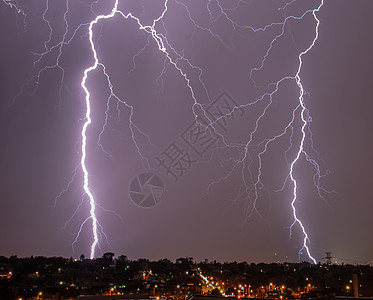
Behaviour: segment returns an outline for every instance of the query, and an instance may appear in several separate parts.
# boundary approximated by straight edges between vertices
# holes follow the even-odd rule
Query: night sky
[[[167,12],[156,24],[155,33],[164,43],[173,65],[159,49],[152,35],[141,29],[135,20],[116,14],[113,18],[99,21],[93,28],[93,39],[101,66],[88,75],[87,86],[91,94],[91,124],[87,131],[87,166],[89,173],[89,185],[97,204],[100,244],[95,257],[109,251],[136,259],[141,257],[151,259],[189,257],[199,260],[266,262],[310,260],[302,248],[303,234],[296,223],[289,234],[293,218],[291,207],[293,187],[289,174],[290,163],[295,159],[301,140],[299,89],[294,78],[299,65],[299,54],[310,46],[315,36],[316,21],[311,12],[320,5],[320,0],[191,1],[187,0],[169,0]],[[114,0],[68,0],[64,1],[28,0],[4,1],[0,3],[0,202],[0,255],[89,256],[92,236],[88,199],[83,190],[83,173],[80,165],[82,140],[81,133],[86,109],[84,92],[80,85],[84,70],[94,63],[88,37],[88,24],[99,14],[110,14]],[[368,0],[327,0],[316,15],[320,20],[319,37],[310,51],[302,57],[301,82],[305,91],[304,102],[308,112],[304,150],[294,167],[294,177],[297,181],[297,213],[310,238],[309,246],[312,256],[319,262],[329,250],[338,262],[365,263],[373,261],[372,140],[373,24],[373,2]],[[132,13],[142,24],[151,26],[164,10],[164,1],[119,1],[118,9],[125,14]],[[214,121],[196,141],[196,119],[202,125]],[[154,185],[145,184],[140,191],[143,195],[156,195],[145,199],[139,193],[138,182],[151,178]],[[103,64],[117,98],[110,96],[110,86],[103,70]]]

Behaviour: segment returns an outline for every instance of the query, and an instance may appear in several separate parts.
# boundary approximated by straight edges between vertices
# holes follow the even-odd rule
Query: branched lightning
[[[299,225],[303,233],[303,248],[299,251],[306,249],[307,254],[314,263],[316,263],[315,258],[311,255],[309,247],[309,237],[307,232],[303,224],[299,218],[297,214],[296,205],[295,205],[298,197],[297,192],[297,182],[294,176],[294,166],[299,160],[302,153],[305,153],[304,147],[304,143],[306,136],[305,130],[308,123],[306,116],[307,109],[304,102],[304,88],[301,82],[300,74],[303,63],[302,57],[310,51],[314,46],[318,38],[319,34],[319,28],[320,22],[316,14],[324,4],[324,0],[321,0],[320,4],[312,13],[316,21],[315,32],[315,36],[310,46],[299,54],[299,66],[296,74],[295,79],[300,91],[299,98],[299,103],[301,106],[301,117],[303,124],[301,128],[301,132],[302,134],[300,143],[297,154],[295,158],[291,163],[290,168],[290,178],[293,183],[293,197],[291,205],[293,212],[294,221],[291,226],[291,227],[295,224]],[[314,160],[313,162],[318,171],[319,169],[318,165]],[[308,157],[308,155],[305,156]]]
[[[99,62],[93,39],[93,26],[103,19],[108,19],[113,17],[117,13],[124,17],[126,19],[130,18],[136,21],[140,29],[149,33],[157,45],[159,50],[164,53],[167,59],[180,73],[184,78],[194,100],[193,106],[200,106],[200,105],[194,95],[194,91],[187,76],[177,64],[172,59],[166,49],[163,39],[157,32],[155,28],[157,22],[161,20],[167,11],[168,7],[167,5],[168,0],[165,1],[164,5],[164,9],[159,17],[153,21],[153,25],[142,25],[139,18],[135,17],[131,13],[125,14],[118,10],[118,0],[116,0],[113,8],[110,14],[106,15],[99,15],[90,23],[88,28],[89,34],[89,40],[95,63],[84,71],[84,75],[81,82],[81,86],[85,92],[86,112],[85,117],[86,119],[81,131],[82,141],[82,149],[81,165],[84,175],[84,180],[83,187],[86,194],[89,198],[90,206],[90,218],[92,221],[93,242],[91,246],[91,252],[90,256],[92,259],[95,255],[95,249],[98,243],[98,223],[96,215],[96,203],[89,186],[89,173],[86,166],[86,161],[87,151],[86,147],[87,141],[87,137],[86,133],[88,127],[92,122],[90,114],[91,109],[90,102],[90,92],[86,85],[87,78],[90,72],[97,69],[98,66],[101,65],[108,82],[111,93],[109,97],[115,97],[120,102],[124,103],[131,110],[130,119],[130,126],[133,140],[140,156],[146,161],[148,161],[143,157],[134,137],[133,127],[139,130],[132,122],[133,108],[129,105],[122,101],[114,94],[112,85],[109,76],[106,71],[104,65]],[[106,118],[104,128],[107,123]],[[100,139],[101,137],[102,131],[100,134]]]
[[[87,137],[86,132],[88,127],[92,122],[91,118],[91,114],[90,93],[86,85],[87,78],[89,73],[97,68],[99,63],[96,50],[94,45],[93,38],[93,26],[98,23],[101,19],[105,19],[112,18],[117,11],[118,1],[116,1],[112,10],[110,14],[106,15],[100,15],[95,18],[90,24],[88,29],[89,31],[89,40],[94,60],[94,64],[88,68],[84,70],[84,75],[81,82],[81,86],[86,94],[85,100],[86,104],[86,112],[85,116],[86,120],[82,128],[81,137],[82,135],[82,146],[81,167],[83,171],[84,176],[83,183],[83,187],[86,194],[89,198],[90,206],[90,217],[92,221],[92,225],[93,241],[91,248],[90,257],[91,259],[95,257],[95,250],[98,243],[98,222],[96,216],[96,203],[93,195],[90,189],[89,184],[89,174],[86,165],[86,161],[87,151],[86,147],[87,141]],[[82,225],[87,221],[86,220]]]
[[[245,146],[245,150],[242,158],[237,161],[226,175],[217,181],[210,184],[209,188],[214,184],[218,184],[230,177],[239,167],[241,170],[241,175],[244,186],[244,194],[249,195],[253,192],[253,198],[252,203],[246,213],[248,219],[254,211],[264,220],[267,221],[265,217],[256,209],[256,204],[259,198],[259,189],[264,188],[261,181],[262,167],[262,157],[265,153],[270,143],[283,136],[290,130],[290,145],[288,149],[284,154],[287,161],[286,154],[294,145],[291,140],[293,136],[293,126],[296,112],[300,109],[300,113],[302,125],[300,130],[301,138],[295,158],[290,163],[289,172],[283,186],[283,188],[289,177],[293,185],[292,199],[291,204],[293,219],[290,229],[290,236],[294,225],[298,225],[302,231],[303,237],[303,243],[299,253],[305,249],[310,260],[316,264],[316,261],[310,252],[309,245],[309,236],[304,225],[298,216],[296,205],[297,200],[299,196],[297,192],[298,184],[294,173],[294,167],[303,154],[306,160],[314,167],[315,171],[313,181],[319,196],[326,201],[321,192],[331,193],[320,186],[320,179],[328,174],[329,170],[321,174],[320,168],[316,160],[312,159],[304,148],[304,144],[307,134],[306,130],[309,130],[312,149],[313,147],[312,134],[309,128],[310,117],[309,112],[305,105],[304,97],[306,93],[302,84],[300,73],[302,68],[303,62],[302,58],[314,47],[319,35],[319,28],[320,22],[316,14],[324,4],[324,0],[321,0],[320,5],[315,9],[305,11],[300,17],[292,16],[286,17],[284,21],[280,23],[272,23],[262,28],[256,29],[251,27],[239,25],[229,18],[220,5],[219,6],[222,17],[223,16],[232,23],[233,27],[243,27],[254,31],[263,30],[263,31],[272,26],[281,25],[281,32],[274,37],[267,50],[259,67],[251,69],[250,74],[250,78],[256,87],[258,86],[253,78],[253,73],[262,69],[276,41],[284,35],[286,22],[291,19],[298,20],[311,13],[316,22],[314,39],[307,49],[301,52],[298,57],[298,66],[296,74],[293,76],[284,77],[272,85],[276,86],[272,92],[264,94],[253,102],[233,108],[231,112],[221,117],[222,118],[231,115],[237,108],[241,108],[263,100],[266,96],[270,100],[263,110],[261,115],[256,119],[255,125],[253,130],[250,134],[249,139]],[[293,117],[286,127],[279,134],[267,139],[260,143],[262,148],[258,155],[258,166],[256,179],[252,182],[248,183],[245,175],[245,162],[249,157],[249,147],[252,143],[254,134],[257,132],[261,120],[265,115],[272,103],[273,95],[277,93],[280,85],[284,80],[294,80],[299,88],[298,104],[293,111]],[[293,1],[278,9],[282,10],[291,5]],[[210,17],[212,15],[209,9]],[[210,0],[207,5],[210,5]]]

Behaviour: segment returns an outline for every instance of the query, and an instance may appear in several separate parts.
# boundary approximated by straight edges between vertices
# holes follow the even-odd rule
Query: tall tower
[[[332,263],[332,259],[331,252],[325,252],[326,254],[326,264],[329,265]]]

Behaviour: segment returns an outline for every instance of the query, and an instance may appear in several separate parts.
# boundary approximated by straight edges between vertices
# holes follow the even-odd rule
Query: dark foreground
[[[146,259],[131,261],[122,255],[116,258],[113,253],[105,253],[102,258],[90,260],[83,257],[79,260],[56,257],[49,258],[43,257],[20,258],[13,256],[8,258],[0,257],[0,300],[21,299],[79,299],[112,299],[147,299],[151,298],[183,300],[189,298],[193,300],[215,300],[222,296],[238,299],[243,298],[299,299],[304,298],[343,299],[349,297],[373,297],[373,268],[367,265],[337,265],[298,263],[249,264],[245,262],[219,263],[215,262],[207,263],[195,263],[192,258],[180,258],[173,262],[167,259],[156,261],[150,261]],[[94,295],[107,296],[102,298],[82,297],[86,295]]]

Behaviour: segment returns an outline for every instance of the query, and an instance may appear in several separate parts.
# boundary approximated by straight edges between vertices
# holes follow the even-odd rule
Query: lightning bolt
[[[302,84],[300,74],[303,63],[302,59],[304,55],[308,53],[314,46],[318,38],[319,34],[319,29],[320,21],[316,14],[321,8],[324,4],[324,0],[321,0],[320,4],[312,13],[316,21],[315,32],[315,36],[311,44],[307,49],[300,53],[298,57],[299,61],[299,66],[296,74],[295,79],[300,91],[299,98],[299,103],[301,107],[301,117],[303,124],[301,130],[302,135],[299,147],[295,159],[291,162],[289,175],[291,180],[293,183],[293,197],[291,205],[293,211],[293,215],[294,221],[291,226],[291,229],[295,223],[299,225],[303,233],[303,246],[301,250],[305,249],[310,259],[316,264],[315,258],[311,255],[309,247],[309,237],[304,225],[299,218],[297,213],[296,206],[296,202],[298,197],[297,192],[297,182],[294,175],[294,166],[299,160],[302,153],[306,155],[306,158],[309,158],[304,149],[304,143],[306,136],[306,132],[305,130],[308,123],[306,117],[307,109],[304,102],[304,96],[305,92]],[[318,164],[313,160],[315,167],[319,170]]]
[[[93,65],[84,70],[84,74],[82,78],[81,85],[85,93],[86,112],[85,117],[85,121],[83,125],[81,133],[82,141],[82,145],[81,149],[82,153],[81,160],[81,167],[84,175],[83,186],[85,193],[88,196],[90,205],[90,218],[92,221],[92,228],[93,240],[91,247],[90,257],[95,258],[95,249],[99,242],[98,235],[98,223],[96,215],[96,202],[93,194],[89,186],[89,173],[86,165],[87,149],[87,128],[92,123],[91,116],[90,92],[86,85],[89,73],[97,69],[100,64],[103,67],[105,75],[107,79],[112,96],[113,94],[119,101],[119,98],[115,96],[111,82],[109,77],[105,70],[104,65],[100,63],[98,58],[97,53],[93,39],[93,28],[101,19],[109,19],[115,16],[117,13],[126,19],[130,18],[136,21],[139,26],[139,29],[149,33],[158,46],[159,51],[163,52],[170,64],[174,66],[185,80],[194,100],[193,108],[195,106],[201,107],[194,95],[194,91],[186,74],[172,59],[170,55],[167,51],[162,37],[158,34],[155,28],[158,21],[160,21],[168,10],[168,0],[164,1],[164,9],[161,14],[157,19],[154,19],[152,25],[145,25],[141,24],[140,19],[136,17],[131,13],[125,14],[118,9],[118,0],[116,0],[110,14],[104,15],[98,15],[94,20],[90,22],[88,29],[90,47],[93,54],[94,61]],[[144,159],[136,142],[134,136],[132,129],[131,128],[132,138],[137,148],[139,155]],[[123,102],[127,107],[131,108],[130,124],[133,125],[131,120],[133,113],[133,108],[124,102]],[[83,228],[82,227],[87,220],[86,220],[79,229],[78,236]],[[104,128],[107,122],[105,121]],[[196,113],[195,116],[197,118]],[[102,132],[100,134],[101,137]]]
[[[299,256],[304,249],[312,263],[316,263],[315,259],[312,255],[309,247],[310,239],[306,229],[297,212],[296,203],[300,196],[298,194],[298,183],[293,169],[303,154],[306,161],[314,167],[315,173],[313,180],[319,196],[325,200],[320,191],[329,193],[335,191],[328,191],[320,186],[320,179],[330,172],[329,171],[322,175],[317,161],[312,159],[305,149],[304,145],[307,134],[306,129],[308,130],[312,151],[313,149],[312,133],[308,126],[311,119],[305,104],[304,97],[306,93],[302,84],[300,75],[303,64],[303,56],[307,54],[314,46],[318,38],[320,21],[317,16],[317,14],[324,4],[324,0],[322,0],[317,8],[305,11],[300,17],[290,16],[285,18],[283,22],[270,24],[260,28],[256,28],[240,25],[229,18],[217,0],[218,6],[220,10],[220,15],[229,20],[234,28],[239,27],[251,30],[255,32],[260,31],[264,31],[273,26],[277,25],[281,25],[281,32],[272,39],[259,67],[251,69],[249,77],[256,87],[259,87],[253,78],[253,73],[262,69],[274,45],[285,33],[285,26],[289,19],[299,20],[311,12],[316,22],[315,31],[315,35],[308,48],[301,52],[298,57],[298,67],[295,75],[282,78],[278,82],[270,84],[275,86],[273,91],[264,94],[252,102],[235,107],[228,113],[220,117],[217,121],[233,114],[236,109],[250,106],[259,102],[268,97],[269,101],[257,119],[253,130],[250,134],[249,139],[245,146],[244,153],[241,159],[237,160],[227,175],[214,182],[209,185],[208,190],[214,185],[217,185],[231,176],[237,169],[241,169],[241,177],[244,187],[243,194],[249,195],[253,193],[253,200],[246,212],[246,219],[248,219],[254,212],[267,222],[266,218],[260,213],[256,207],[257,202],[259,198],[259,190],[265,186],[261,183],[262,167],[262,157],[266,152],[270,143],[282,137],[289,131],[291,132],[290,139],[292,141],[293,133],[293,124],[296,117],[296,112],[300,110],[300,116],[302,124],[300,131],[301,136],[295,157],[289,164],[289,172],[282,189],[289,178],[293,184],[291,205],[293,221],[290,227],[290,237],[294,226],[298,225],[302,231],[303,237],[302,247],[299,251]],[[249,147],[252,143],[254,134],[258,131],[261,119],[265,116],[267,111],[272,104],[273,96],[278,92],[280,84],[287,80],[294,80],[299,88],[298,104],[293,111],[292,118],[286,127],[278,134],[259,143],[263,149],[258,155],[258,166],[256,179],[252,182],[247,182],[244,165],[246,160],[250,159],[249,152]],[[290,1],[277,10],[283,10],[295,1]],[[211,1],[208,1],[208,9],[211,19],[213,19],[212,14],[209,8]],[[287,152],[294,146],[291,141]],[[241,196],[242,192],[238,194]]]
[[[83,125],[81,133],[82,141],[82,145],[81,149],[82,153],[81,160],[81,167],[84,175],[83,182],[83,187],[86,195],[88,196],[90,205],[90,217],[92,221],[92,227],[93,241],[91,247],[90,257],[92,260],[95,256],[95,250],[98,243],[98,223],[96,215],[96,204],[95,199],[90,189],[89,184],[89,173],[86,165],[87,149],[87,135],[86,135],[88,126],[92,123],[91,116],[91,111],[90,94],[89,90],[86,85],[86,83],[89,73],[98,68],[99,62],[93,39],[93,26],[103,19],[108,19],[113,17],[117,11],[118,1],[117,0],[110,14],[106,15],[99,15],[90,23],[88,28],[89,36],[89,40],[94,61],[93,65],[84,70],[84,74],[82,78],[81,85],[86,95],[85,100],[86,105],[85,122]],[[85,224],[83,222],[82,226]]]

